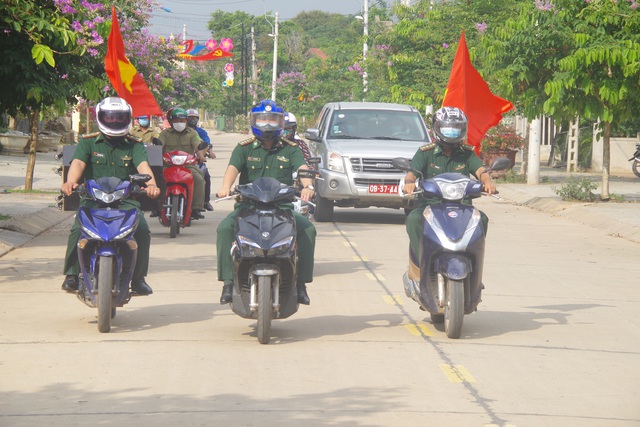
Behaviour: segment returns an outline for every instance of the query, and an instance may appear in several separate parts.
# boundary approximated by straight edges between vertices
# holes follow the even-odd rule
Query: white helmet
[[[108,97],[101,101],[96,107],[96,115],[99,131],[108,136],[115,137],[125,136],[129,131],[132,121],[132,108],[124,99],[117,97]]]
[[[294,114],[290,112],[285,112],[284,117],[284,128],[287,129],[293,128],[297,126],[297,122],[296,118]]]

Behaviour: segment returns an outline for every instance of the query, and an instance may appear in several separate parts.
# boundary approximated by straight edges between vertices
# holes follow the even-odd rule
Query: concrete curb
[[[505,185],[500,185],[500,197],[508,202],[550,214],[554,216],[562,217],[570,221],[580,223],[605,232],[611,236],[620,237],[640,244],[640,226],[616,220],[616,215],[611,213],[612,209],[631,208],[637,212],[640,207],[637,203],[600,203],[566,202],[557,197],[536,197]]]
[[[7,220],[0,220],[0,257],[16,248],[20,247],[32,239],[54,226],[73,216],[76,212],[67,212],[61,211],[55,208],[47,207],[27,215],[19,215]]]

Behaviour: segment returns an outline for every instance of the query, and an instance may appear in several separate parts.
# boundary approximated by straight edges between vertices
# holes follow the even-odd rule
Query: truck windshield
[[[337,110],[333,112],[329,128],[328,139],[373,139],[407,141],[429,141],[429,136],[419,113],[408,111],[380,110],[357,110]]]

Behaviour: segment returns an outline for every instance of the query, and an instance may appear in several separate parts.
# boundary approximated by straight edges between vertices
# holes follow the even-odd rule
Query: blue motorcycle
[[[77,247],[78,255],[81,271],[78,298],[89,307],[98,308],[98,330],[103,333],[109,332],[111,328],[111,319],[116,315],[116,307],[122,307],[131,300],[130,284],[136,261],[138,246],[134,238],[134,234],[139,224],[138,209],[120,210],[120,204],[133,195],[146,193],[138,186],[150,180],[151,176],[143,174],[130,175],[130,181],[123,181],[115,177],[106,177],[88,181],[77,189],[83,199],[92,201],[88,205],[80,207],[77,213],[77,217],[81,232]]]
[[[483,265],[485,245],[485,232],[479,210],[463,201],[479,197],[484,194],[482,184],[466,175],[455,173],[443,173],[427,180],[420,179],[416,186],[419,190],[414,193],[430,199],[439,199],[440,203],[428,206],[423,213],[424,221],[419,254],[413,254],[410,248],[411,262],[420,267],[420,281],[410,279],[406,271],[403,280],[406,295],[419,303],[421,309],[429,312],[433,323],[444,323],[445,331],[449,338],[459,338],[461,334],[464,314],[470,314],[475,311],[481,300]],[[420,172],[412,169],[408,159],[398,158],[392,161],[394,168],[405,171],[411,171],[416,177],[423,177]],[[508,158],[496,158],[488,171],[506,170],[511,164]]]

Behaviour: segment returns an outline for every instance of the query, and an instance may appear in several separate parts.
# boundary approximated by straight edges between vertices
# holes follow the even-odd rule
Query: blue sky
[[[317,10],[348,15],[357,15],[363,8],[363,0],[158,0],[162,6],[171,10],[170,13],[160,9],[154,10],[151,29],[152,34],[157,35],[181,34],[183,30],[183,25],[186,24],[187,34],[187,39],[206,40],[209,36],[206,26],[212,12],[219,9],[229,12],[240,10],[256,16],[265,14],[265,10],[273,13],[278,12],[280,21],[290,19],[303,11]],[[369,0],[370,6],[374,0]]]

